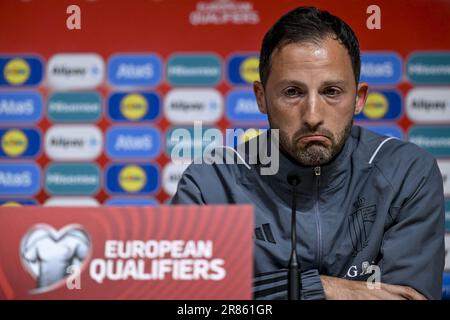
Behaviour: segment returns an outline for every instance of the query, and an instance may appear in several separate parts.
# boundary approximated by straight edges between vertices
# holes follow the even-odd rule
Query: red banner
[[[251,299],[252,263],[252,219],[253,209],[249,206],[161,206],[154,208],[147,207],[75,208],[2,208],[0,215],[0,299]]]

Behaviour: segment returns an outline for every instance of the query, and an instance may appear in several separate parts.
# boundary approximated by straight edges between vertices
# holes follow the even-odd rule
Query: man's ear
[[[358,85],[356,99],[355,110],[355,114],[359,114],[362,110],[366,102],[368,94],[368,88],[369,88],[367,83],[359,83]]]
[[[264,114],[267,114],[267,109],[265,95],[264,88],[261,82],[257,81],[256,80],[253,84],[253,88],[256,99],[260,112]]]

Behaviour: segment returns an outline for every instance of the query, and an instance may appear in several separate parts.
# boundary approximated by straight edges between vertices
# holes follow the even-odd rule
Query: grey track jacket
[[[278,174],[261,176],[259,168],[263,162],[254,164],[192,164],[185,171],[178,185],[178,190],[171,200],[171,204],[253,204],[255,209],[254,250],[254,276],[253,293],[255,299],[287,299],[287,268],[290,255],[291,187],[286,183],[287,174],[294,172],[301,177],[301,182],[297,189],[297,251],[300,262],[303,299],[324,299],[324,294],[319,275],[326,275],[361,281],[367,280],[374,270],[368,266],[377,265],[380,269],[382,283],[410,286],[430,299],[440,299],[444,264],[444,203],[442,178],[435,159],[428,153],[413,144],[382,136],[357,126],[353,126],[351,133],[337,157],[330,163],[321,167],[303,167],[281,152]],[[269,134],[262,134],[268,139]]]

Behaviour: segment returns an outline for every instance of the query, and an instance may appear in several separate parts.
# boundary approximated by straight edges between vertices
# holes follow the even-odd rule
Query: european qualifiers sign
[[[175,299],[252,299],[252,227],[253,211],[250,205],[239,206],[185,206],[76,208],[4,207],[0,212],[0,268],[4,276],[0,277],[0,299]]]

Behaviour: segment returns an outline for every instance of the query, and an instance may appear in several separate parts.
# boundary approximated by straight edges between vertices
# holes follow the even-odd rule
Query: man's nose
[[[307,100],[306,98],[302,107],[301,106],[302,113],[301,111],[302,121],[304,125],[310,128],[316,128],[323,124],[324,118],[324,109],[321,100],[319,96],[314,94],[309,94]]]

